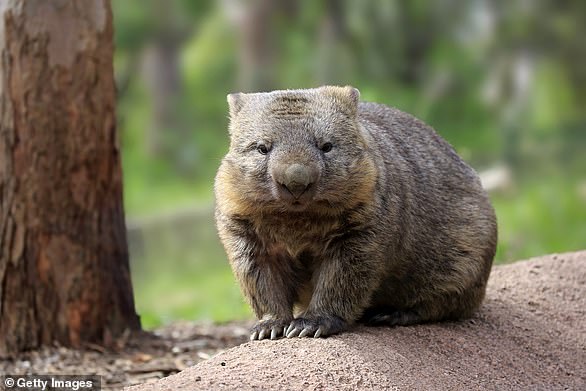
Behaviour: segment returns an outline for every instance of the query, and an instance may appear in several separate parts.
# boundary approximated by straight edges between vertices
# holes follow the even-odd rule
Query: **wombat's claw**
[[[294,324],[292,323],[285,329],[284,334],[287,338],[291,338],[289,336],[293,330],[294,328]]]
[[[285,334],[287,338],[292,338],[297,337],[301,338],[313,335],[314,338],[318,338],[322,333],[322,328],[318,327],[316,331],[314,325],[308,325],[302,328],[296,326],[292,323],[287,330]]]
[[[288,338],[301,337],[311,337],[315,338],[324,337],[338,332],[345,328],[346,324],[342,319],[334,316],[330,317],[302,318],[294,319],[286,330],[284,335]]]
[[[268,339],[275,340],[282,336],[285,336],[285,331],[288,325],[284,324],[285,322],[278,320],[265,320],[257,323],[253,328],[250,337],[250,341]]]
[[[299,335],[300,338],[303,337],[309,336],[311,334],[312,330],[311,330],[307,328],[303,329]],[[322,328],[320,327],[314,332],[313,336],[314,338],[318,338],[321,336],[322,332]]]
[[[300,328],[296,328],[293,323],[292,323],[286,331],[285,334],[286,337],[289,338],[297,337],[301,331],[301,329]]]
[[[281,334],[281,332],[284,337],[284,330],[285,328],[283,327],[282,331],[277,327],[273,327],[271,331],[270,339],[272,340],[276,340]]]

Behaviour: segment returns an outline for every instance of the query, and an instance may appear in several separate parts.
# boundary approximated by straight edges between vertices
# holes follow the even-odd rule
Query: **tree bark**
[[[120,157],[116,131],[112,16],[109,0],[1,0],[0,5],[0,357],[53,342],[76,347],[87,341],[107,345],[128,329],[140,329],[139,319],[135,312],[129,268],[123,206]]]

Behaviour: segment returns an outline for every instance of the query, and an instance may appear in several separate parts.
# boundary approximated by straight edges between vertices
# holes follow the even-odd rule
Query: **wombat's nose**
[[[303,165],[295,163],[287,167],[282,178],[282,181],[279,181],[281,185],[285,187],[295,198],[299,198],[306,190],[310,188],[313,182],[313,180],[310,169]]]

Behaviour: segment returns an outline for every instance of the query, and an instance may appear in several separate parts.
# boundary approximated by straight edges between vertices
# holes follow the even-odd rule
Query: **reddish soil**
[[[172,376],[127,389],[133,391],[164,390],[368,390],[586,390],[586,251],[574,253],[552,255],[494,268],[490,279],[486,301],[475,317],[465,321],[390,328],[356,328],[350,332],[324,339],[297,338],[272,341],[248,342],[228,350]]]

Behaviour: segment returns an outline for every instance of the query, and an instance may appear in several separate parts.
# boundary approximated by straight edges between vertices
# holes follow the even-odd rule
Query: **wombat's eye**
[[[331,151],[333,147],[332,143],[328,142],[327,142],[323,144],[321,148],[322,152],[327,153]]]
[[[264,144],[261,144],[257,145],[257,151],[261,154],[265,155],[269,152],[269,148]]]

